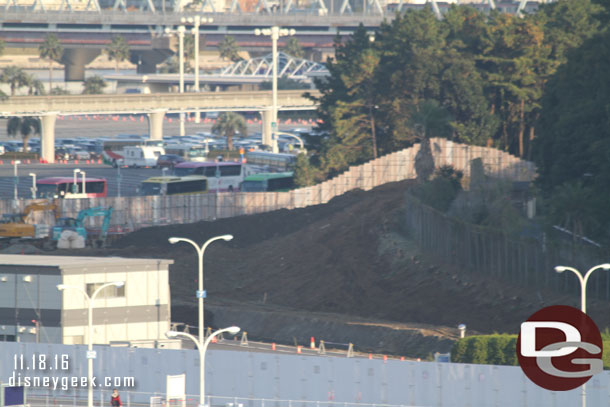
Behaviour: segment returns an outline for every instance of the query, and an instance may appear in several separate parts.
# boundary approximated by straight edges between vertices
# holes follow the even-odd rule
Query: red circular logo
[[[522,323],[516,350],[520,366],[527,377],[539,386],[552,391],[565,391],[574,389],[584,384],[595,374],[601,372],[603,368],[602,355],[603,347],[600,332],[594,321],[584,313],[574,307],[559,305],[544,308],[533,314],[526,322]]]

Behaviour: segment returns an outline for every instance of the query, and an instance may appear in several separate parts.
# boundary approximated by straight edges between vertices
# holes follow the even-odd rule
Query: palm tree
[[[284,47],[284,52],[287,54],[296,58],[303,58],[305,54],[305,53],[299,42],[297,38],[293,37],[290,37],[287,41]]]
[[[16,66],[11,66],[4,68],[0,76],[0,82],[9,84],[11,92],[11,96],[14,96],[17,89],[27,86],[31,86],[32,80],[31,75],[27,74],[23,69]]]
[[[50,34],[45,37],[44,41],[38,48],[40,57],[48,60],[49,64],[49,92],[51,92],[52,88],[53,63],[60,61],[64,49],[60,42],[58,38],[55,34]]]
[[[433,173],[435,165],[430,143],[430,138],[435,137],[448,137],[451,133],[451,116],[436,100],[428,100],[422,102],[415,106],[411,113],[410,122],[410,126],[415,133],[416,137],[420,142],[420,149],[416,155],[414,163],[418,181],[422,182],[428,180]]]
[[[119,70],[119,63],[129,58],[129,45],[121,35],[113,37],[111,44],[108,47],[104,49],[110,60],[115,60],[115,71],[118,72]]]
[[[96,75],[86,79],[84,82],[84,87],[83,94],[99,94],[103,93],[103,89],[107,86],[107,84],[102,77]]]
[[[222,42],[218,44],[218,49],[221,57],[228,60],[235,62],[242,60],[239,54],[239,48],[234,37],[230,36],[225,36]]]
[[[28,140],[32,134],[39,135],[41,131],[41,127],[40,120],[34,117],[11,117],[7,123],[7,131],[8,135],[14,137],[20,134],[23,140],[24,146],[24,152],[28,152]]]
[[[212,132],[226,136],[228,150],[233,150],[233,137],[238,130],[242,136],[245,136],[247,132],[246,124],[243,116],[233,112],[225,112],[220,115],[216,121],[212,129]]]

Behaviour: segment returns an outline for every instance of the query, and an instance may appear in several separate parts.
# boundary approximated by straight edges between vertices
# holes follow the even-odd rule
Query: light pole
[[[182,23],[188,22],[193,24],[192,32],[194,36],[194,73],[195,77],[194,82],[194,91],[198,93],[200,89],[199,76],[199,28],[201,24],[212,23],[214,19],[210,18],[202,17],[198,15],[194,16],[196,17],[181,18]],[[200,112],[197,110],[195,113],[195,122],[200,124]]]
[[[21,160],[15,160],[14,163],[14,197],[15,205],[17,204],[18,200],[18,172],[17,168],[20,163],[21,165]]]
[[[306,151],[305,150],[304,147],[304,143],[302,139],[299,137],[291,133],[281,132],[280,132],[275,133],[279,136],[282,135],[291,137],[296,138],[299,143],[300,147],[299,147],[302,152]]]
[[[82,187],[82,194],[86,194],[86,172],[84,171],[80,171],[81,175]]]
[[[200,358],[200,401],[199,406],[202,407],[205,405],[205,354],[209,344],[213,338],[225,332],[230,334],[235,335],[240,331],[240,328],[236,326],[232,326],[227,328],[215,331],[207,338],[203,344],[200,344],[198,340],[192,335],[184,332],[170,331],[166,332],[166,336],[169,338],[174,338],[181,336],[191,339],[195,344],[199,352]]]
[[[198,299],[199,313],[198,317],[199,331],[199,340],[200,346],[203,346],[204,340],[204,299],[206,296],[206,292],[204,291],[203,276],[203,258],[205,250],[209,244],[217,240],[222,240],[229,241],[233,239],[232,235],[229,234],[225,235],[217,236],[208,240],[200,247],[192,240],[185,238],[175,237],[171,237],[168,239],[171,244],[175,244],[181,242],[186,242],[192,245],[197,250],[198,256],[198,290],[195,295]]]
[[[610,270],[610,264],[606,263],[606,264],[597,265],[588,270],[584,277],[582,275],[577,269],[571,267],[563,266],[558,266],[554,268],[557,273],[561,273],[565,271],[570,271],[574,273],[578,278],[580,283],[581,289],[581,311],[586,314],[586,288],[588,281],[590,277],[593,272],[599,269]]]
[[[165,30],[165,34],[172,34],[177,33],[179,40],[179,93],[184,93],[184,42],[185,26],[181,25],[175,30],[171,30],[168,26]],[[184,112],[180,112],[180,135],[181,137],[185,136],[185,123]]]
[[[36,174],[34,173],[29,173],[29,176],[32,177],[32,185],[31,189],[32,195],[32,199],[36,199],[37,195],[36,178]]]
[[[277,26],[272,26],[271,28],[261,29],[255,29],[255,35],[266,35],[271,37],[272,41],[272,120],[271,128],[272,136],[272,149],[273,153],[278,153],[278,148],[276,134],[278,130],[277,117],[278,114],[277,109],[277,40],[282,36],[293,36],[297,32],[293,29],[281,29]]]
[[[121,183],[122,177],[120,169],[122,167],[119,165],[117,165],[117,197],[121,198]]]
[[[77,168],[73,170],[73,182],[72,193],[75,194],[78,192],[77,179],[77,175],[81,170]]]
[[[93,339],[93,322],[92,318],[93,310],[93,302],[99,292],[100,292],[107,287],[111,286],[120,287],[124,285],[125,282],[119,281],[117,282],[112,282],[104,284],[95,290],[91,297],[81,287],[62,284],[56,286],[58,290],[62,291],[68,289],[73,289],[82,293],[86,299],[88,304],[88,349],[87,353],[88,365],[88,407],[93,407],[93,389],[92,384],[93,360],[96,356],[92,349]]]
[[[558,273],[562,273],[565,271],[571,271],[577,276],[580,283],[581,291],[581,311],[586,314],[586,289],[588,281],[590,277],[593,272],[599,269],[610,270],[610,264],[606,263],[591,267],[586,273],[584,278],[580,271],[574,268],[566,266],[556,266],[554,270]],[[586,407],[586,383],[582,385],[581,396],[581,406]]]

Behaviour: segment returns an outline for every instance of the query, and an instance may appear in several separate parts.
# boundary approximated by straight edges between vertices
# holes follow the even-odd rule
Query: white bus
[[[246,173],[246,166],[239,162],[212,162],[208,161],[206,162],[185,162],[177,164],[174,168],[174,175],[178,177],[193,175],[201,175],[207,177],[208,183],[209,192],[238,191],[240,185],[246,176],[251,174]]]
[[[165,153],[178,155],[188,161],[197,161],[199,162],[206,161],[207,154],[207,150],[205,146],[197,144],[167,144],[165,147]]]

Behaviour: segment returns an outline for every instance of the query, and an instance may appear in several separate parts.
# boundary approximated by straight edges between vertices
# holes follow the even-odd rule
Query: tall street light
[[[261,29],[255,29],[255,35],[263,35],[270,36],[272,40],[272,120],[271,126],[272,130],[272,149],[273,153],[279,153],[276,133],[278,131],[277,116],[278,115],[277,110],[277,40],[282,36],[293,36],[297,32],[293,29],[282,29],[277,26],[272,26],[271,28]]]
[[[56,286],[58,290],[62,291],[68,289],[72,289],[81,292],[86,299],[88,304],[88,349],[87,353],[88,365],[88,407],[93,407],[93,391],[92,384],[93,360],[96,356],[92,349],[93,341],[93,322],[92,318],[93,310],[93,302],[98,294],[100,292],[104,289],[111,286],[120,287],[124,285],[125,283],[121,281],[105,283],[95,290],[90,297],[87,292],[80,287],[62,284]]]
[[[184,93],[184,39],[185,29],[184,25],[179,25],[177,30],[173,30],[168,27],[164,29],[166,34],[173,34],[177,33],[179,40],[179,93]],[[181,137],[185,136],[185,123],[184,112],[180,112],[180,135]]]
[[[202,17],[198,15],[194,17],[182,18],[181,20],[182,24],[187,22],[193,24],[192,32],[194,36],[194,71],[195,75],[194,84],[194,91],[198,93],[200,89],[199,78],[199,28],[201,24],[212,23],[214,19],[210,18]],[[200,124],[200,112],[196,110],[195,122]]]
[[[590,277],[593,272],[599,269],[610,270],[610,264],[606,263],[606,264],[597,265],[588,270],[584,277],[582,275],[577,269],[571,267],[563,266],[558,266],[554,268],[557,273],[562,273],[565,271],[570,271],[574,273],[578,278],[580,283],[581,289],[581,311],[586,314],[586,288],[588,281]]]
[[[84,171],[80,171],[81,175],[82,186],[82,190],[81,192],[82,194],[86,194],[86,172]]]
[[[32,185],[31,189],[32,195],[32,199],[36,199],[37,195],[36,178],[36,174],[34,173],[29,173],[29,176],[32,177]]]
[[[191,339],[195,344],[199,352],[200,358],[200,401],[199,406],[202,407],[205,405],[205,354],[209,344],[213,338],[225,332],[230,334],[235,335],[241,330],[236,325],[213,332],[202,345],[193,335],[184,332],[170,331],[166,332],[166,336],[169,338],[174,338],[181,336]]]
[[[75,194],[78,192],[77,179],[77,175],[81,170],[77,168],[73,170],[73,182],[72,193]]]
[[[610,264],[606,263],[599,265],[595,266],[589,269],[584,276],[580,272],[580,271],[574,268],[566,266],[556,266],[554,270],[558,273],[563,273],[564,271],[568,271],[572,272],[577,276],[580,283],[581,291],[581,311],[586,314],[586,289],[588,281],[590,277],[593,272],[599,269],[610,270]],[[586,384],[583,384],[581,392],[581,406],[586,407]]]
[[[217,240],[222,240],[229,241],[233,239],[232,235],[228,234],[211,238],[208,240],[200,247],[197,243],[190,239],[177,237],[171,237],[168,239],[170,244],[175,244],[181,242],[185,242],[190,244],[197,250],[198,256],[198,290],[195,295],[198,299],[199,313],[198,317],[199,331],[199,343],[203,348],[204,340],[204,299],[206,296],[206,292],[204,291],[203,274],[203,259],[204,253],[209,244]]]
[[[13,164],[14,166],[14,197],[15,205],[17,205],[18,199],[18,173],[17,168],[20,163],[21,165],[21,160],[15,160]]]

